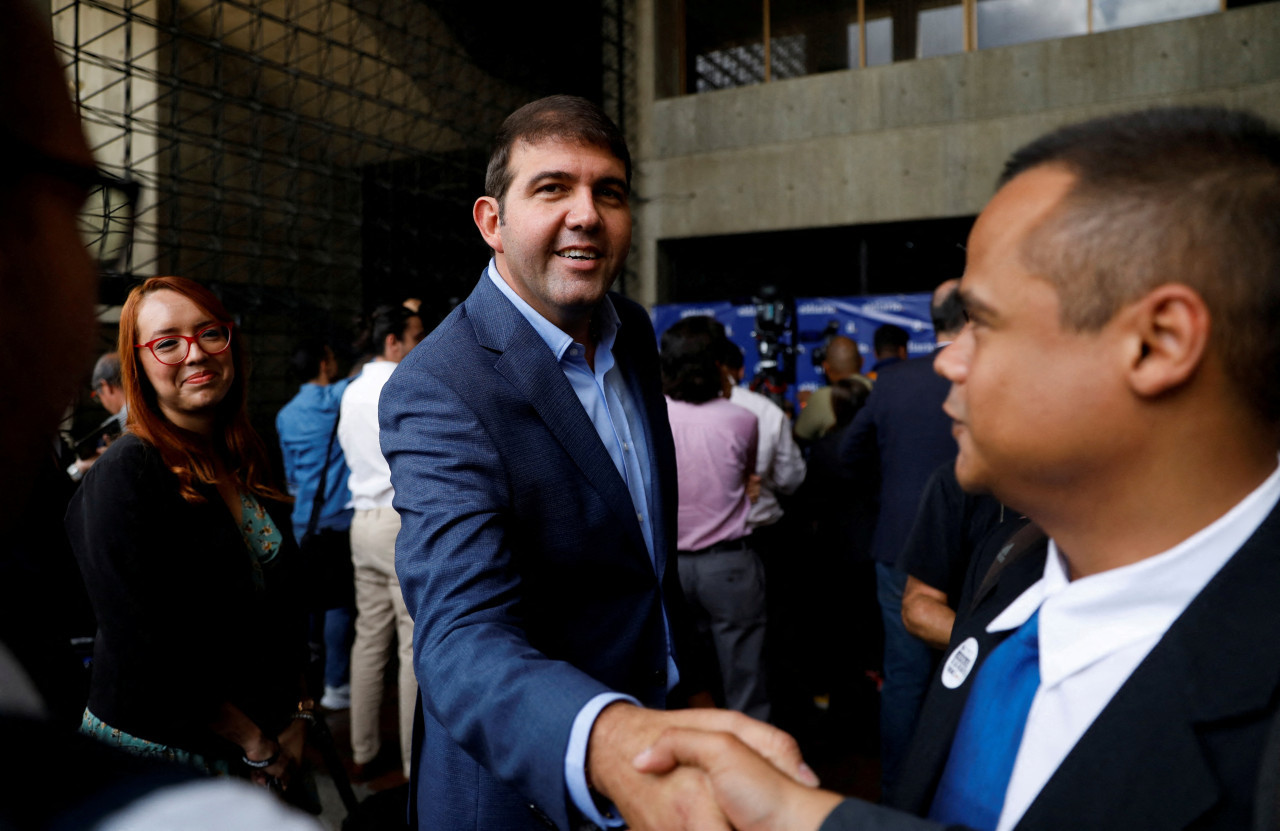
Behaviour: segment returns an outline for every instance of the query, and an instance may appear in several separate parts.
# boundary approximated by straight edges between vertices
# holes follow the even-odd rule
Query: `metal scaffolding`
[[[633,124],[633,0],[580,0],[552,12],[527,9],[525,19],[493,20],[492,7],[447,0],[52,0],[53,34],[66,63],[93,151],[103,169],[142,184],[134,245],[119,274],[107,275],[102,290],[104,304],[118,303],[138,277],[175,273],[207,282],[244,321],[258,357],[279,364],[259,369],[280,374],[293,340],[322,320],[344,325],[379,302],[420,296],[429,325],[472,286],[487,254],[470,220],[472,202],[481,193],[488,140],[502,119],[523,102],[550,92],[575,92],[598,100],[627,129]],[[565,29],[564,12],[582,36],[555,42],[556,59],[541,56],[544,40],[519,49],[542,15],[548,32]]]

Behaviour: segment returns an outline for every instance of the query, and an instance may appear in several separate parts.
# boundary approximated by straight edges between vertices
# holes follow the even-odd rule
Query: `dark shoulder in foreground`
[[[119,481],[121,477],[135,478],[143,469],[165,469],[158,450],[132,433],[126,432],[113,441],[103,454],[86,473],[80,488],[100,486],[104,483]]]
[[[467,327],[470,341],[474,342],[475,337],[467,320],[468,316],[465,302],[458,304],[397,366],[387,384],[396,384],[398,374],[402,377],[403,371],[414,372],[429,371],[443,361],[447,361],[459,344],[460,327]]]

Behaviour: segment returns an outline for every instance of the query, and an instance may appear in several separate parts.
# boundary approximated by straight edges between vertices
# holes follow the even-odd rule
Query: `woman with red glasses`
[[[258,781],[287,787],[300,759],[312,705],[303,688],[305,633],[294,594],[296,551],[290,532],[288,498],[270,482],[266,448],[246,417],[246,350],[221,302],[207,288],[182,277],[154,277],[132,290],[122,310],[118,346],[128,406],[128,429],[89,471],[69,507],[65,524],[98,619],[90,692],[81,730],[139,754],[163,757],[217,772],[240,772]]]

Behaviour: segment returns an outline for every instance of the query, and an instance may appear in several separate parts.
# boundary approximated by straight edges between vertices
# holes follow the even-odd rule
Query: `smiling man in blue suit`
[[[686,770],[671,778],[640,775],[629,761],[671,724],[719,725],[769,754],[788,774],[810,779],[789,736],[733,712],[708,710],[662,711],[688,683],[679,660],[686,625],[674,556],[676,487],[673,444],[660,388],[655,337],[645,310],[609,290],[630,247],[630,157],[620,131],[596,106],[578,97],[554,96],[525,106],[507,118],[495,139],[483,196],[474,204],[474,220],[494,255],[472,294],[399,367],[384,389],[380,406],[382,448],[391,469],[402,526],[397,542],[397,571],[414,624],[414,657],[423,717],[415,748],[412,803],[421,829],[522,829],[591,827],[673,828],[715,816],[703,779]]]

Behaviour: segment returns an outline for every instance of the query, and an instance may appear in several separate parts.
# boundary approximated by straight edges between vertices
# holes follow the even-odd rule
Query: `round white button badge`
[[[961,643],[952,653],[947,660],[943,668],[941,678],[943,685],[949,689],[956,689],[966,680],[974,665],[979,651],[977,639],[971,636]]]

